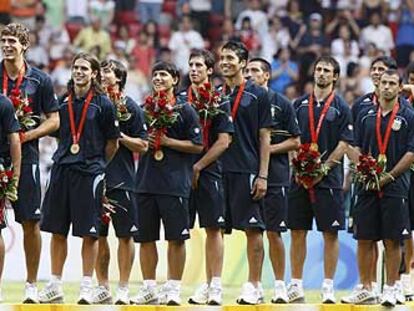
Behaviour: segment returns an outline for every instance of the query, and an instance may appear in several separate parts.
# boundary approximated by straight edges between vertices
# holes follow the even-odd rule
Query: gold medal
[[[379,154],[378,159],[378,163],[384,166],[385,166],[385,165],[387,162],[387,158],[385,154]]]
[[[75,155],[76,154],[78,154],[80,150],[80,145],[78,144],[74,144],[76,143],[72,144],[70,148],[70,152]]]
[[[154,154],[154,158],[156,161],[160,161],[164,158],[164,154],[162,150],[157,150]]]
[[[318,151],[318,144],[316,143],[311,143],[310,148],[310,149],[314,151]]]

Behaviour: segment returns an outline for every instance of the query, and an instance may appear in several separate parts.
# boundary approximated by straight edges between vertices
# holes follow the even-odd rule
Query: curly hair
[[[7,36],[12,36],[17,37],[19,42],[24,46],[26,47],[26,50],[30,45],[29,34],[30,32],[28,28],[21,24],[15,23],[11,23],[7,25],[1,30],[0,37]]]

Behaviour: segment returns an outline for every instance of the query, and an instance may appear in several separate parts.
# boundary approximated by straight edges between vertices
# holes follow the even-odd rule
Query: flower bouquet
[[[6,199],[12,202],[16,201],[18,198],[17,180],[14,178],[12,169],[7,169],[2,165],[0,163],[0,224],[4,224],[6,220],[5,219],[5,215]]]

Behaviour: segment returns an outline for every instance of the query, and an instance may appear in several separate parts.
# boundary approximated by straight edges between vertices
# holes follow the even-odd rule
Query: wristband
[[[258,175],[256,178],[260,179],[265,180],[267,181],[268,179],[269,178],[264,176]]]

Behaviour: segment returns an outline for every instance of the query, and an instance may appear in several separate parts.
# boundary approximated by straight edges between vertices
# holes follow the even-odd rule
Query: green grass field
[[[2,294],[5,303],[20,303],[23,297],[24,289],[24,283],[16,282],[3,282],[2,287]],[[64,283],[65,301],[67,303],[75,303],[78,297],[79,283]],[[236,299],[239,294],[240,288],[232,287],[227,287],[224,291],[224,304],[234,304]],[[306,303],[320,303],[320,291],[316,290],[306,290]],[[188,297],[193,293],[194,289],[195,288],[187,286],[183,287],[182,302],[186,302]],[[130,294],[133,295],[137,294],[138,284],[133,282],[130,286]],[[336,295],[338,302],[342,296],[343,296],[349,293],[346,291],[337,291]],[[272,292],[270,289],[266,291],[266,302],[270,302]],[[45,282],[39,282],[39,289],[43,288]],[[116,284],[112,284],[113,293],[116,288]]]

